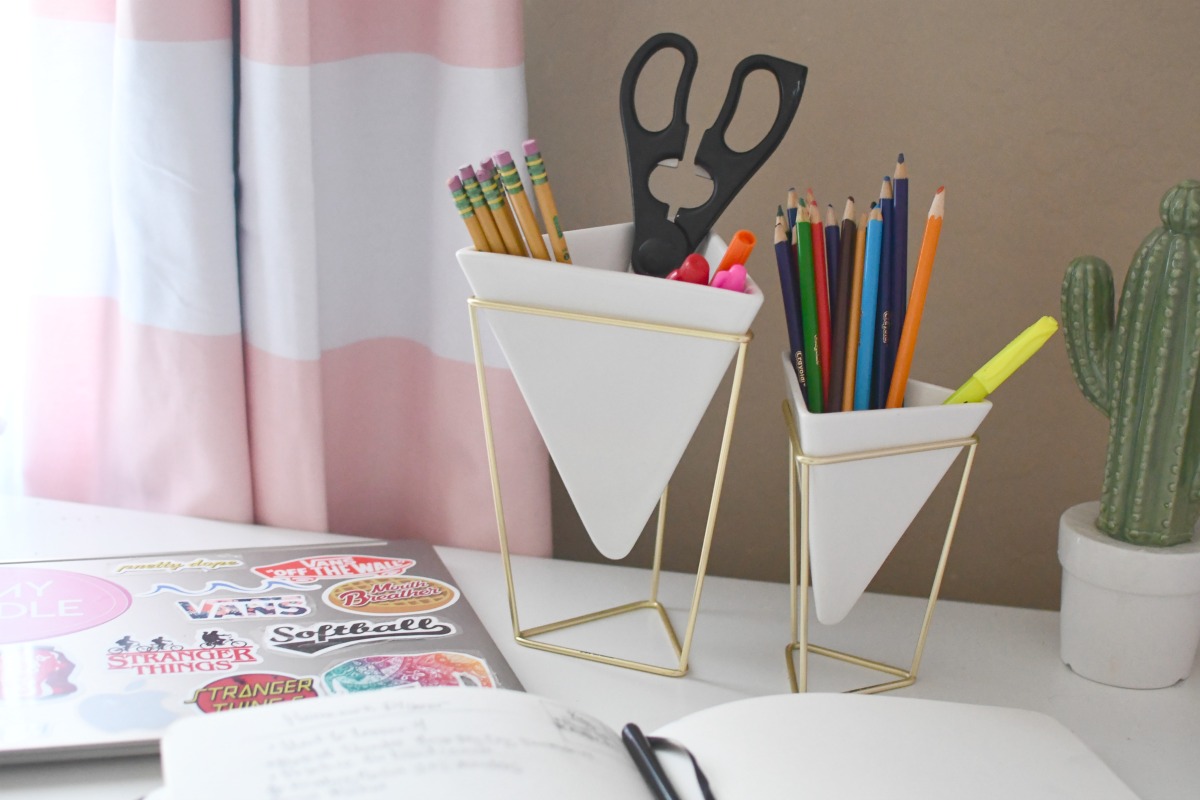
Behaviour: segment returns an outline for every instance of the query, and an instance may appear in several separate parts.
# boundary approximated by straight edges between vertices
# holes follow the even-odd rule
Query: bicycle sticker
[[[186,646],[161,635],[141,641],[127,634],[118,639],[108,648],[107,661],[109,670],[133,670],[138,675],[151,675],[227,671],[239,665],[262,662],[257,652],[257,646],[238,636],[218,629],[198,632],[196,644]]]

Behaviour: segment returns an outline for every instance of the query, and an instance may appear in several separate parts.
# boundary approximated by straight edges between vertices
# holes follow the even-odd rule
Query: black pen
[[[630,722],[622,729],[622,740],[630,754],[643,778],[659,800],[681,800],[656,756],[650,743],[636,724]]]

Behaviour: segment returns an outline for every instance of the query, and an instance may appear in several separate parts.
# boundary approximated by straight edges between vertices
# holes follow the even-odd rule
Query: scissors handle
[[[706,170],[713,181],[712,195],[700,206],[680,209],[674,220],[668,218],[669,205],[655,197],[648,186],[651,174],[662,161],[683,158],[689,128],[686,117],[687,103],[698,61],[697,51],[690,41],[676,33],[660,33],[650,38],[636,51],[626,68],[620,88],[620,109],[628,158],[634,217],[634,243],[631,261],[635,273],[665,276],[697,248],[722,212],[778,146],[794,118],[800,102],[807,74],[805,66],[767,55],[752,55],[742,60],[734,69],[723,107],[712,127],[703,134],[696,156],[696,164]],[[773,125],[756,147],[740,152],[728,147],[724,137],[736,113],[746,77],[760,69],[771,73],[779,84],[779,105]],[[649,131],[639,121],[634,103],[636,86],[647,63],[662,49],[675,49],[683,55],[684,62],[675,94],[671,122],[658,131]]]
[[[805,66],[768,55],[759,54],[746,57],[734,69],[726,99],[716,121],[703,135],[695,156],[696,164],[706,170],[714,182],[713,191],[708,200],[700,206],[679,210],[675,220],[695,248],[732,200],[779,145],[791,124],[798,109],[806,80],[807,70]],[[751,73],[762,70],[771,73],[776,80],[779,91],[779,102],[774,123],[758,144],[746,151],[734,151],[726,142],[726,133],[735,116],[745,81]]]
[[[683,232],[668,218],[669,206],[654,196],[649,187],[650,175],[662,160],[682,158],[688,135],[687,103],[698,61],[696,49],[691,42],[679,34],[664,32],[651,37],[635,53],[626,67],[620,89],[620,111],[627,152],[635,227],[635,242],[631,260],[636,273],[664,276],[680,264],[692,249]],[[635,106],[636,86],[646,65],[660,50],[674,49],[683,56],[684,62],[675,94],[671,121],[663,128],[652,132],[640,123]]]

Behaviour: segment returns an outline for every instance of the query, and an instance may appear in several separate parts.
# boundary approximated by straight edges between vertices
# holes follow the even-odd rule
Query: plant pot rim
[[[1090,501],[1068,508],[1060,518],[1058,556],[1063,569],[1080,579],[1111,590],[1147,596],[1167,596],[1200,594],[1200,540],[1162,548],[1134,545],[1114,539],[1099,531],[1095,523],[1099,513],[1099,501]]]

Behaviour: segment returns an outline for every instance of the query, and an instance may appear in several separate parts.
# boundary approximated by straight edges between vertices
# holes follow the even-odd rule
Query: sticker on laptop
[[[103,578],[61,570],[32,567],[0,567],[0,644],[6,644],[44,640],[93,628],[116,618],[128,610],[132,602],[129,592],[120,586]]]
[[[194,559],[182,561],[171,559],[161,559],[157,561],[124,563],[114,566],[113,571],[117,574],[132,574],[158,572],[176,572],[186,570],[198,570],[207,571],[231,568],[244,565],[241,560],[231,558],[213,559],[199,557]]]
[[[311,656],[357,644],[395,640],[437,638],[457,633],[455,626],[432,616],[407,616],[385,621],[381,620],[353,620],[344,622],[315,624],[306,626],[283,624],[270,628],[264,643],[273,649],[304,655]]]
[[[299,677],[276,673],[238,673],[214,680],[197,689],[186,703],[193,704],[200,712],[207,713],[306,699],[319,696],[315,687],[316,677]]]
[[[241,665],[261,662],[256,645],[231,633],[216,628],[197,633],[195,644],[183,645],[160,634],[143,642],[133,639],[128,633],[118,639],[107,649],[108,670],[133,670],[136,675],[155,675],[229,671]]]
[[[305,591],[312,591],[320,587],[283,580],[263,579],[255,586],[246,586],[230,581],[209,581],[199,588],[190,589],[171,583],[156,583],[146,591],[139,593],[137,597],[148,597],[163,593],[167,593],[188,596],[202,596],[222,591],[244,594],[255,594],[282,590]]]
[[[497,684],[494,676],[484,659],[460,652],[435,651],[424,653],[401,655],[375,655],[345,661],[325,672],[323,678],[326,688],[333,693],[350,693],[395,687],[418,686],[466,686],[494,688]]]
[[[188,619],[199,622],[217,620],[226,621],[244,619],[257,619],[267,617],[290,617],[307,615],[311,610],[304,595],[278,595],[263,597],[237,597],[217,598],[206,600],[184,600],[175,602]]]
[[[55,646],[40,645],[22,645],[0,648],[0,702],[19,700],[42,700],[72,694],[78,690],[70,677],[76,665]]]
[[[400,575],[416,564],[415,560],[403,558],[354,555],[320,555],[254,567],[251,571],[265,578],[282,579],[299,583],[309,583],[324,579],[335,579],[384,575]]]
[[[324,601],[331,607],[357,614],[376,615],[388,615],[423,614],[452,605],[458,599],[459,593],[455,587],[432,579],[415,576],[390,576],[344,581],[329,588],[323,596]]]

